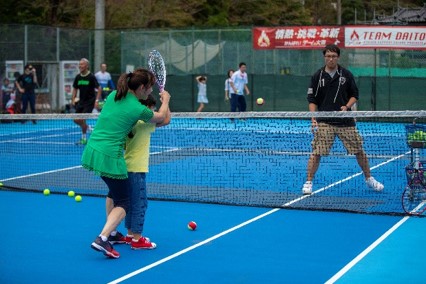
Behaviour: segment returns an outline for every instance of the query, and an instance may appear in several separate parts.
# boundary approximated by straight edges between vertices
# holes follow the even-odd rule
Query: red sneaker
[[[154,249],[156,248],[156,244],[152,242],[147,238],[143,237],[141,237],[138,241],[134,241],[132,238],[131,244],[131,248],[136,250],[139,249]]]
[[[127,244],[131,244],[133,237],[134,236],[130,236],[126,235],[125,238],[125,243]],[[150,240],[149,238],[145,237],[140,237],[143,238],[147,241],[149,242]]]

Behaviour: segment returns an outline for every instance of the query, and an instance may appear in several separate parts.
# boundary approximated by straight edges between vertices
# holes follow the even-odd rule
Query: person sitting
[[[10,114],[14,114],[17,113],[17,105],[15,101],[16,95],[15,97],[15,93],[11,93],[10,96],[10,98],[6,104],[5,109],[6,109],[6,113]]]

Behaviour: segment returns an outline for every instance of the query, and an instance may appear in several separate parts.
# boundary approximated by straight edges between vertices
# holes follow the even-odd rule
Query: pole
[[[337,0],[337,24],[340,25],[342,24],[342,17],[341,4],[341,0]]]
[[[371,103],[371,110],[374,111],[376,110],[376,95],[377,89],[376,85],[377,81],[377,71],[376,73],[377,65],[377,58],[376,53],[377,55],[377,49],[374,49],[374,74],[372,80],[372,84]]]
[[[99,68],[100,64],[104,62],[105,58],[104,54],[105,38],[104,40],[105,26],[105,0],[96,0],[95,24],[95,29],[94,33],[95,33],[94,64],[94,70],[91,71],[95,72]]]

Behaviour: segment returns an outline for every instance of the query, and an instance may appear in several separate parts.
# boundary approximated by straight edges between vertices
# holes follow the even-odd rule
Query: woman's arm
[[[167,91],[163,91],[160,95],[161,96],[160,100],[162,103],[160,108],[158,112],[154,112],[154,116],[151,118],[150,122],[155,124],[162,123],[166,119],[169,112],[170,112],[169,107],[170,95]]]

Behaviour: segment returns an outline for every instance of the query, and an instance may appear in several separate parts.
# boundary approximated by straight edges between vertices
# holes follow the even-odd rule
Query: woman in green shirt
[[[126,163],[124,159],[123,148],[127,135],[138,120],[154,123],[160,123],[166,118],[168,113],[170,96],[168,92],[164,91],[160,94],[161,98],[162,104],[158,112],[154,112],[145,106],[139,103],[139,99],[146,99],[148,95],[152,92],[152,87],[155,82],[155,77],[149,70],[140,68],[130,73],[124,73],[120,77],[117,84],[117,90],[111,93],[108,97],[94,129],[82,155],[82,166],[100,176],[109,188],[108,197],[112,198],[114,205],[111,211],[107,213],[107,220],[100,234],[91,245],[93,249],[103,252],[107,257],[118,258],[120,254],[114,250],[108,239],[112,233],[124,218],[130,205],[129,187]]]

